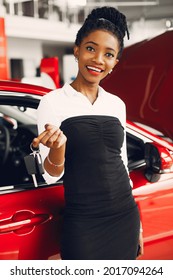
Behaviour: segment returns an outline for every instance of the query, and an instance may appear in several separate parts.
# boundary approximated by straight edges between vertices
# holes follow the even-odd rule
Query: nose
[[[104,64],[104,58],[102,53],[98,52],[96,52],[93,57],[93,61],[98,64]]]

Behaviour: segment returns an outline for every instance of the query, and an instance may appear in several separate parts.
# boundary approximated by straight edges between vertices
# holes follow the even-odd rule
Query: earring
[[[76,57],[75,56],[75,61],[78,62],[78,58]]]
[[[109,74],[111,74],[113,70],[112,68],[109,72]]]

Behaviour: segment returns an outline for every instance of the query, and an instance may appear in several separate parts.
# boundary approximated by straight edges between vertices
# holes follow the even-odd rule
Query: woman
[[[128,30],[125,16],[113,7],[104,7],[95,9],[89,14],[81,28],[77,33],[74,50],[74,55],[78,63],[79,70],[76,78],[70,85],[66,84],[60,89],[54,90],[42,98],[38,110],[38,120],[39,136],[33,140],[33,147],[41,143],[41,151],[44,162],[45,173],[45,180],[49,183],[54,182],[64,174],[65,202],[65,209],[61,245],[61,258],[70,260],[79,259],[83,260],[100,259],[112,260],[119,259],[136,259],[139,243],[141,247],[139,255],[143,253],[142,236],[138,209],[132,194],[128,172],[125,135],[125,128],[126,116],[125,105],[121,99],[107,92],[99,86],[100,81],[110,73],[119,61],[123,48],[123,39]]]

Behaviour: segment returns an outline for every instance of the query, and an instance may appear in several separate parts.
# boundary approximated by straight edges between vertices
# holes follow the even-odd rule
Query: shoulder
[[[54,107],[63,102],[65,95],[64,87],[63,87],[61,88],[60,88],[52,90],[42,97],[40,101],[39,107],[48,106]]]
[[[62,94],[63,96],[64,91],[63,87],[58,89],[52,90],[42,97],[42,99],[50,100],[54,99],[52,100],[59,98],[61,98]]]
[[[121,107],[121,108],[125,108],[126,106],[124,102],[121,98],[116,95],[112,93],[108,92],[101,87],[100,86],[100,90],[102,94],[107,101],[112,103],[112,101],[115,106],[115,104],[117,105]]]

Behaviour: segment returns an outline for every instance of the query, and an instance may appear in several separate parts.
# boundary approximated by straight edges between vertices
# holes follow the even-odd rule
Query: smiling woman
[[[88,16],[76,37],[74,49],[74,55],[78,62],[78,73],[76,79],[70,84],[65,84],[62,88],[53,91],[43,97],[38,108],[38,129],[40,134],[33,141],[33,147],[42,144],[40,148],[44,162],[45,172],[45,181],[54,182],[64,174],[65,202],[65,208],[62,231],[61,248],[61,259],[89,259],[134,259],[143,252],[142,231],[140,231],[140,222],[138,209],[133,197],[127,165],[126,132],[126,112],[124,102],[118,97],[107,92],[99,85],[101,80],[107,76],[117,64],[121,56],[124,44],[124,35],[129,36],[126,19],[124,15],[114,8],[110,7],[104,7],[93,10]],[[139,242],[141,248],[138,253]]]
[[[79,46],[75,44],[74,50],[74,54],[77,59],[79,63],[79,70],[78,74],[77,79],[73,81],[71,85],[78,91],[83,93],[90,101],[92,104],[96,101],[98,92],[95,89],[102,79],[106,77],[112,70],[118,62],[117,58],[119,51],[119,41],[115,36],[108,32],[103,30],[95,30],[88,35],[84,38]],[[90,90],[88,91],[83,88],[84,81],[89,84]]]

